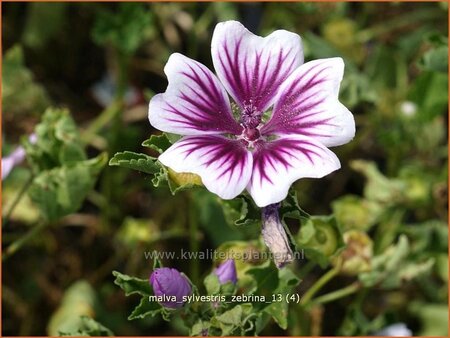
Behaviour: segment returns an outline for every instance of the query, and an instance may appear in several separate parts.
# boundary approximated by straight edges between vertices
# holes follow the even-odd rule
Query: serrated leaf
[[[280,214],[282,219],[288,218],[292,218],[300,220],[305,220],[309,218],[309,214],[304,211],[298,204],[297,195],[295,191],[290,191],[287,196],[285,200],[282,201],[282,204],[280,208]]]
[[[152,288],[148,280],[141,279],[136,277],[129,276],[116,271],[111,272],[116,278],[114,282],[117,285],[124,291],[126,296],[133,294],[139,294],[145,297],[152,295]]]
[[[242,195],[230,200],[220,200],[220,203],[222,206],[225,218],[229,224],[233,224],[237,226],[248,226],[261,223],[261,212],[248,197]]]
[[[141,319],[142,319],[148,316],[154,317],[155,315],[160,314],[163,310],[161,306],[158,303],[149,301],[149,298],[144,296],[141,300],[139,304],[133,311],[128,318],[128,320]]]
[[[142,146],[150,148],[155,150],[160,153],[161,153],[168,149],[172,144],[169,140],[167,136],[164,133],[160,135],[151,135],[149,139],[144,141],[142,144]]]
[[[111,166],[117,166],[135,170],[143,172],[149,174],[155,174],[161,171],[161,167],[157,161],[157,159],[145,154],[140,153],[136,153],[129,151],[125,151],[117,153],[110,159],[109,164]]]

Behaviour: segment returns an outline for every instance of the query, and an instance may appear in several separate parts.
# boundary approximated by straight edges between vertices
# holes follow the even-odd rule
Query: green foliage
[[[340,227],[333,216],[313,216],[304,223],[296,237],[296,241],[298,248],[304,250],[307,257],[320,265],[320,266],[325,267],[329,262],[330,258],[337,254],[344,246],[344,242],[342,237],[342,233]]]
[[[3,182],[3,222],[2,245],[7,251],[32,238],[34,245],[13,258],[4,259],[4,328],[4,335],[42,335],[46,323],[49,335],[113,335],[110,329],[119,335],[166,334],[217,335],[360,336],[372,335],[392,323],[405,322],[415,335],[448,335],[448,147],[447,143],[448,87],[448,3],[338,3],[304,2],[255,4],[240,3],[4,4],[3,39],[5,50],[2,79],[4,132],[3,153],[10,153],[21,134],[28,159]],[[242,21],[260,36],[280,28],[301,34],[306,62],[318,58],[343,57],[346,69],[339,93],[340,100],[355,116],[358,134],[349,144],[334,149],[343,167],[323,180],[303,179],[296,183],[280,207],[280,216],[291,243],[306,256],[277,271],[261,238],[261,212],[246,191],[235,199],[224,201],[205,189],[199,176],[189,173],[178,173],[162,165],[156,158],[183,136],[156,131],[152,136],[147,117],[148,100],[167,86],[164,65],[174,50],[211,67],[210,39],[216,22],[232,19]],[[152,265],[143,258],[142,250],[174,251],[188,247],[192,250],[211,249],[235,258],[238,282],[221,285],[213,270],[221,261],[164,259],[172,266],[181,266],[197,282],[203,274],[203,285],[193,286],[195,296],[226,295],[226,301],[212,302],[194,301],[174,311],[148,299],[153,292],[148,280],[131,276],[148,276]],[[91,98],[91,87],[106,72],[113,78],[117,89],[113,104],[102,113]],[[50,104],[50,97],[73,112],[79,127],[66,109],[48,109],[36,129],[37,144],[26,141],[37,119]],[[130,108],[125,89],[131,86],[144,93],[143,101]],[[229,301],[232,296],[265,296],[267,301]],[[95,290],[84,282],[66,288],[84,274],[95,286]],[[130,275],[114,272],[116,288],[107,272],[119,266]],[[53,308],[62,295],[62,302],[49,321],[46,309]],[[107,158],[101,151],[108,151],[112,168],[101,172]],[[46,230],[48,223],[68,225]],[[117,297],[120,292],[135,299]],[[101,303],[109,304],[102,314]],[[129,175],[131,169],[143,175]],[[4,216],[12,208],[12,217]],[[162,264],[156,259],[153,268]],[[82,204],[87,195],[90,203]]]
[[[289,304],[286,299],[286,297],[292,302],[296,301],[296,295],[292,293],[296,286],[300,283],[300,279],[294,274],[292,270],[287,269],[283,269],[278,271],[278,284],[274,289],[273,294],[277,295],[281,295],[282,301],[278,301],[279,299],[266,307],[265,307],[263,311],[271,316],[280,327],[285,330],[288,328],[288,318]]]
[[[106,154],[101,154],[96,158],[62,166],[52,169],[43,171],[35,177],[29,189],[29,195],[33,202],[37,204],[45,218],[50,221],[54,221],[79,209],[88,193],[93,189],[98,174],[106,163],[107,159]]]
[[[418,64],[425,70],[440,72],[447,74],[448,70],[448,38],[441,35],[431,35],[428,40],[432,44],[432,48],[424,53]]]
[[[261,215],[260,211],[249,197],[245,195],[241,195],[234,199],[230,200],[221,200],[220,202],[222,206],[225,217],[228,223],[238,226],[248,226],[256,224],[260,224],[261,220]]]
[[[76,330],[71,332],[60,332],[59,335],[64,336],[98,336],[102,337],[107,336],[114,336],[114,333],[109,329],[104,326],[100,323],[89,317],[85,316],[80,316],[80,322]]]
[[[152,21],[151,16],[151,12],[147,9],[147,5],[142,3],[120,3],[116,12],[103,10],[99,11],[92,33],[93,40],[98,44],[102,46],[110,46],[125,54],[133,54],[139,47],[143,41],[149,37],[152,33],[150,25]]]
[[[144,154],[140,154],[128,151],[116,153],[110,160],[108,165],[114,166],[118,166],[130,169],[135,170],[149,174],[156,174],[160,172],[161,166],[157,164],[156,159],[150,156]]]
[[[34,144],[28,140],[23,144],[27,153],[27,158],[35,172],[39,172],[61,166],[68,165],[72,165],[87,158],[81,142],[80,136],[77,127],[68,110],[64,109],[56,109],[48,108],[44,114],[40,123],[36,126],[35,131],[37,140]]]
[[[95,308],[97,300],[95,292],[91,285],[86,281],[80,280],[70,286],[65,293],[60,306],[53,314],[48,325],[47,331],[49,336],[68,335],[74,335],[82,330],[89,329],[93,329],[93,323],[83,317],[87,316],[90,317],[95,314]]]
[[[30,199],[39,207],[44,218],[51,222],[78,210],[89,192],[93,189],[98,175],[106,163],[108,156],[104,153],[99,155],[95,158],[88,160],[81,142],[78,130],[68,111],[63,109],[47,109],[41,121],[36,127],[35,132],[37,140],[34,144],[28,140],[24,143],[28,161],[32,166],[35,176],[29,190]]]
[[[3,58],[2,69],[2,108],[3,114],[18,115],[29,114],[36,115],[42,113],[50,103],[48,95],[43,86],[35,81],[33,75],[25,64],[23,51],[20,45],[16,45],[8,50],[7,50]]]
[[[126,151],[124,152],[116,153],[110,161],[109,165],[114,166],[118,166],[143,172],[152,175],[152,182],[154,187],[168,186],[173,195],[180,191],[203,185],[199,176],[191,173],[178,173],[170,169],[165,167],[155,158],[145,154]],[[171,145],[168,135],[164,133],[158,136],[151,136],[148,140],[144,141],[142,145],[146,147],[161,153]]]
[[[67,9],[67,3],[32,3],[29,7],[29,11],[27,16],[24,30],[22,36],[22,40],[25,46],[36,49],[42,48],[61,30],[64,23],[64,16]],[[44,25],[41,23],[43,22],[47,23]]]
[[[395,288],[400,287],[403,283],[411,280],[421,275],[429,273],[434,263],[434,259],[431,258],[423,262],[415,262],[408,259],[410,248],[409,242],[406,237],[407,236],[401,235],[397,244],[390,247],[381,254],[373,258],[372,263],[372,271],[363,273],[358,276],[363,285],[367,287],[372,287],[376,285],[380,285],[385,288]]]
[[[166,133],[163,133],[159,135],[151,135],[149,139],[145,140],[142,144],[142,146],[155,150],[160,154],[166,150],[171,146],[173,142],[170,141]]]
[[[138,294],[145,297],[151,295],[153,292],[149,280],[140,279],[135,277],[131,277],[116,271],[113,271],[113,276],[116,278],[114,282],[117,285],[124,291],[126,296],[133,294]]]

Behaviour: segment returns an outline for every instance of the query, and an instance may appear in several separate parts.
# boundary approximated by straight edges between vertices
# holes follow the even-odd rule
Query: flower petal
[[[250,179],[252,168],[252,154],[237,140],[231,140],[221,136],[211,135],[207,136],[187,136],[177,142],[158,157],[160,162],[177,172],[185,172],[194,173],[200,176],[205,187],[210,191],[225,199],[232,199],[241,193],[247,185]]]
[[[283,84],[276,98],[272,118],[261,128],[261,134],[298,134],[312,137],[327,146],[337,146],[348,142],[355,136],[355,124],[353,116],[347,108],[338,101],[339,86],[343,76],[344,64],[342,58],[330,58],[308,62],[299,67]]]
[[[258,111],[265,111],[273,102],[274,96],[281,84],[303,61],[303,55],[300,36],[296,34],[283,30],[276,31],[264,38],[254,35],[237,21],[229,21],[217,24],[212,37],[212,55],[213,63],[219,78],[229,93],[242,108],[252,104]]]
[[[241,128],[232,115],[227,93],[214,74],[202,64],[180,54],[176,53],[171,55],[164,69],[169,82],[166,92],[154,96],[151,100],[149,106],[149,120],[154,127],[162,131],[185,135],[213,134],[226,133],[240,134]]]
[[[320,178],[340,168],[340,163],[335,154],[318,142],[310,138],[296,135],[286,136],[271,142],[260,142],[255,148],[253,155],[253,171],[251,179],[247,189],[259,207],[264,207],[268,205],[282,201],[287,195],[289,188],[293,182],[300,178],[306,177],[315,178]]]

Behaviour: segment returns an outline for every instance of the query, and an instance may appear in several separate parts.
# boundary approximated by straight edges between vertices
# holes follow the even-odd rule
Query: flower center
[[[258,126],[260,125],[262,117],[262,112],[258,111],[251,101],[249,103],[245,104],[241,113],[241,126],[243,127],[242,138],[251,143],[259,139],[261,135]]]

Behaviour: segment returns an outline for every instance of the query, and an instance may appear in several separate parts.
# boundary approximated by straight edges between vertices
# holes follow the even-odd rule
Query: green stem
[[[89,127],[85,131],[81,133],[81,138],[84,144],[89,144],[98,132],[106,125],[111,121],[121,112],[122,104],[121,100],[115,100],[93,121],[89,123]]]
[[[16,207],[22,198],[23,196],[30,186],[34,178],[34,175],[31,175],[27,180],[19,192],[16,196],[5,216],[2,223],[3,227],[9,222],[13,212]]]
[[[346,287],[315,298],[312,302],[314,304],[322,304],[330,302],[347,296],[356,292],[361,289],[361,285],[356,282]]]
[[[4,261],[16,253],[27,243],[48,226],[48,222],[41,222],[31,228],[25,235],[14,242],[7,248],[5,252],[2,256],[2,260]]]
[[[300,302],[301,305],[305,305],[310,302],[310,301],[315,294],[326,284],[338,274],[340,270],[339,266],[336,267],[330,270],[325,274],[307,291],[302,298]]]

